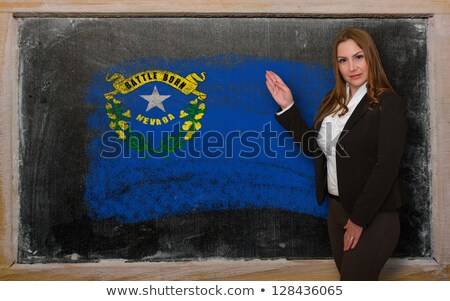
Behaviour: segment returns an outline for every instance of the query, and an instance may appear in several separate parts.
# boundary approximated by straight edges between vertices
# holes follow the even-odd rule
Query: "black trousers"
[[[340,274],[341,280],[378,280],[380,272],[388,259],[392,254],[398,242],[400,231],[400,226],[399,217],[397,211],[381,212],[377,214],[369,226],[364,229],[356,247],[345,252],[343,251],[345,226],[349,218],[349,214],[345,210],[339,201],[330,198],[328,213],[328,228],[330,241],[334,259]]]

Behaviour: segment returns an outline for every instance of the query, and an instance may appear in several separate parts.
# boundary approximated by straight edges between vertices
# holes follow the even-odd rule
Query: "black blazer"
[[[346,124],[336,146],[336,158],[337,178],[340,202],[350,215],[350,219],[355,223],[363,227],[368,226],[377,212],[394,210],[398,208],[405,202],[406,196],[399,174],[399,167],[405,147],[407,128],[406,103],[395,92],[385,92],[379,97],[381,108],[377,105],[370,109],[368,108],[369,101],[367,93],[362,99],[353,112]],[[285,129],[292,131],[294,140],[300,143],[305,154],[315,159],[316,191],[316,197],[319,205],[323,203],[328,193],[327,184],[327,167],[325,154],[320,150],[317,144],[317,136],[320,125],[314,129],[309,129],[295,104],[288,110],[276,118]]]

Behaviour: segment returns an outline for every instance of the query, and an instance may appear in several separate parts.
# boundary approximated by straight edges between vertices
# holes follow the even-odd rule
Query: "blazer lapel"
[[[349,130],[368,110],[369,99],[366,93],[359,103],[356,107],[352,114],[349,118],[345,125],[343,130]]]

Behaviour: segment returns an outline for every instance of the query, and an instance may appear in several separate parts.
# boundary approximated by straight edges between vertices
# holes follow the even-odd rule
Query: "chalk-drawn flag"
[[[123,223],[134,223],[165,217],[201,212],[246,209],[280,209],[325,218],[326,206],[319,207],[315,202],[312,160],[304,157],[292,140],[289,133],[285,133],[273,116],[278,108],[265,87],[265,70],[272,70],[280,74],[291,88],[304,117],[310,125],[319,102],[333,84],[331,70],[320,65],[238,55],[228,55],[191,59],[143,58],[112,66],[93,75],[86,99],[97,108],[88,120],[89,131],[94,133],[88,145],[89,170],[85,180],[86,190],[84,196],[93,219],[114,218]]]

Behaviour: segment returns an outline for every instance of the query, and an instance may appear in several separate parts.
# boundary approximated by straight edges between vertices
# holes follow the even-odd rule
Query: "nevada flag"
[[[124,224],[141,222],[159,218],[203,212],[250,209],[278,209],[325,218],[328,206],[318,206],[315,197],[313,162],[302,154],[298,145],[294,144],[290,134],[284,131],[273,117],[278,108],[265,86],[265,70],[272,70],[280,75],[292,90],[296,103],[308,124],[312,124],[314,115],[322,98],[333,86],[332,70],[319,64],[305,63],[242,55],[220,55],[187,60],[156,57],[148,57],[127,61],[99,72],[92,77],[86,101],[96,108],[87,121],[91,137],[88,143],[89,168],[86,176],[84,200],[88,205],[90,216],[94,219],[114,218]]]

